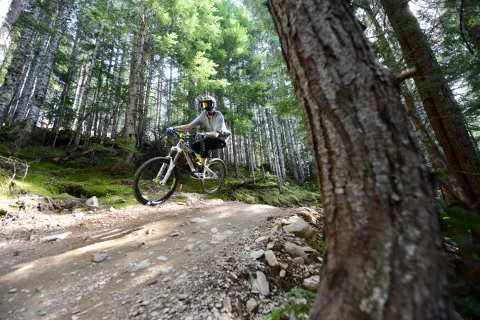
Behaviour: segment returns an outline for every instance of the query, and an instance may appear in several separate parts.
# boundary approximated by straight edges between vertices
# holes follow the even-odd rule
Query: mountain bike
[[[158,157],[150,159],[141,165],[135,174],[133,187],[134,195],[137,201],[143,204],[152,206],[161,204],[168,200],[175,191],[177,187],[180,175],[180,171],[188,171],[191,175],[195,170],[195,164],[200,165],[200,155],[193,150],[185,139],[192,135],[183,133],[173,132],[180,139],[176,145],[171,147],[169,154],[165,157]],[[190,178],[199,180],[204,191],[209,194],[217,193],[220,190],[226,176],[226,165],[220,158],[209,158],[202,173],[196,178],[190,176]],[[179,164],[179,160],[183,154],[188,164],[188,170],[184,170]],[[196,134],[196,139],[204,139],[205,133],[201,132]]]

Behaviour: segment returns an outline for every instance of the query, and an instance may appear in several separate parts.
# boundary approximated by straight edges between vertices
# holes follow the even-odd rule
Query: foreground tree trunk
[[[396,34],[406,60],[410,66],[418,66],[418,75],[414,79],[430,122],[441,147],[443,148],[451,170],[455,173],[458,183],[467,198],[474,204],[480,201],[480,160],[477,155],[476,151],[465,124],[465,120],[453,97],[452,93],[442,73],[432,50],[415,17],[408,7],[408,2],[393,0],[381,0],[382,5]]]
[[[326,249],[320,287],[311,315],[311,319],[451,319],[452,309],[448,291],[446,261],[442,247],[442,237],[437,212],[433,198],[433,185],[431,175],[423,162],[421,152],[409,127],[407,114],[401,103],[398,91],[378,62],[351,11],[349,1],[269,0],[268,5],[276,25],[304,119],[309,140],[312,147],[325,210]]]

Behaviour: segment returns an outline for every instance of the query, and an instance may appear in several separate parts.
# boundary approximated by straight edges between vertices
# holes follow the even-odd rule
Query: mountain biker
[[[201,139],[191,144],[191,148],[201,155],[201,164],[192,174],[195,178],[200,178],[203,173],[205,165],[208,159],[208,151],[223,148],[226,146],[226,139],[232,134],[227,128],[222,113],[216,109],[216,102],[215,98],[209,95],[203,95],[198,98],[202,111],[191,123],[167,128],[167,133],[172,133],[176,131],[188,131],[201,125],[205,128],[205,136]]]

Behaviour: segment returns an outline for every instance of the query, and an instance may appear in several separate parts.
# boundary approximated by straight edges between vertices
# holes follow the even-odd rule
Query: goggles
[[[211,101],[203,101],[201,102],[202,108],[205,111],[210,111],[213,107],[213,102]]]

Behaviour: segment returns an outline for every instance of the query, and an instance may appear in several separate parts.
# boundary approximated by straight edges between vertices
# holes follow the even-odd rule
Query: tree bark
[[[172,64],[172,60],[170,60],[169,65],[169,75],[167,96],[166,117],[167,123],[170,124],[172,120],[172,95],[171,97],[172,89],[172,80],[173,82],[172,71],[173,67]]]
[[[120,110],[119,110],[122,99],[122,83],[123,75],[125,68],[125,63],[127,52],[127,47],[123,44],[122,51],[122,56],[120,64],[120,69],[118,73],[117,79],[116,90],[115,106],[112,118],[112,132],[111,136],[112,140],[115,140],[117,136],[118,118],[119,118]]]
[[[162,108],[162,98],[163,80],[162,82],[163,76],[163,63],[161,60],[160,65],[160,69],[158,73],[157,81],[156,94],[156,110],[154,126],[154,130],[156,133],[159,129],[161,116]]]
[[[288,162],[290,166],[291,173],[292,173],[294,178],[297,183],[301,183],[300,175],[298,170],[299,166],[299,163],[297,162],[297,158],[295,154],[294,146],[292,137],[291,130],[292,129],[289,124],[288,119],[285,119],[281,122],[283,122],[283,126],[286,137],[287,143]]]
[[[462,23],[468,34],[475,48],[475,52],[477,59],[480,54],[480,22],[478,18],[480,13],[480,6],[478,0],[463,0],[463,11],[461,14],[461,19],[460,23]]]
[[[11,33],[14,25],[19,18],[24,8],[28,4],[28,0],[0,0],[0,70],[3,65],[4,61],[7,54],[11,41]]]
[[[129,98],[125,112],[125,128],[123,137],[129,141],[133,146],[135,143],[135,117],[136,105],[138,101],[139,83],[143,56],[144,52],[145,37],[147,29],[147,23],[148,19],[146,9],[142,8],[139,17],[140,22],[139,29],[137,34],[135,47],[132,53],[132,62],[130,70],[129,83]],[[122,171],[124,166],[129,164],[133,158],[134,152],[132,151],[127,151],[124,155],[123,159],[118,162],[110,171],[115,172]]]
[[[420,140],[432,167],[433,170],[437,173],[447,173],[448,171],[438,152],[438,148],[435,144],[433,139],[431,139],[426,131],[425,127],[420,118],[415,101],[406,84],[402,83],[400,86],[400,91],[404,99],[406,109],[415,128],[417,134]],[[364,9],[372,22],[382,50],[378,50],[382,55],[386,63],[387,68],[389,68],[392,73],[397,74],[406,69],[403,61],[398,63],[391,44],[388,40],[383,29],[377,19],[369,1],[367,0],[362,1],[358,1],[362,9]],[[447,203],[449,203],[451,199],[449,197]],[[451,187],[450,182],[448,182],[449,186]],[[428,107],[427,105],[424,109]]]
[[[154,55],[150,54],[151,56],[147,65],[146,63],[146,68],[148,71],[146,82],[146,87],[145,94],[143,98],[143,102],[140,106],[140,117],[138,127],[139,136],[138,140],[139,146],[143,147],[147,141],[148,136],[147,131],[149,125],[148,121],[148,117],[150,100],[150,96],[153,78],[154,70],[155,70],[154,65]]]
[[[300,181],[303,182],[306,180],[306,173],[305,164],[307,160],[304,156],[302,151],[305,147],[305,144],[303,140],[299,140],[297,136],[298,134],[297,126],[294,119],[292,119],[288,122],[290,122],[289,126],[293,131],[295,134],[292,133],[292,137],[293,143],[295,147],[295,153],[294,153],[297,160],[299,176]]]
[[[270,111],[271,113],[272,122],[274,135],[275,137],[274,141],[276,145],[277,150],[278,162],[279,167],[282,178],[282,186],[285,184],[286,180],[286,173],[285,164],[282,146],[282,137],[279,131],[280,127],[278,122],[277,117],[274,113]]]
[[[70,59],[67,72],[68,76],[61,93],[59,106],[56,114],[55,115],[55,120],[54,125],[52,131],[56,132],[54,140],[52,144],[52,149],[54,149],[56,144],[60,129],[62,126],[66,115],[70,109],[69,107],[70,103],[68,103],[70,89],[76,72],[77,64],[77,53],[80,36],[80,27],[81,26],[77,25],[77,29],[75,35],[74,42]],[[81,73],[78,80],[79,82],[81,79]]]
[[[50,45],[52,40],[52,36],[48,33],[43,35],[42,40],[40,42],[37,55],[34,51],[34,58],[31,63],[29,71],[25,74],[26,78],[24,83],[23,88],[20,93],[21,97],[18,101],[14,114],[13,113],[12,123],[19,122],[26,120],[29,114],[30,108],[29,108],[32,96],[33,96],[39,74],[42,69],[48,49]],[[44,13],[39,15],[45,19],[49,19]],[[50,28],[54,27],[53,20],[50,23]]]
[[[18,44],[13,56],[12,62],[8,68],[3,85],[0,88],[0,132],[2,126],[5,114],[13,99],[18,99],[18,95],[14,94],[16,86],[22,80],[21,77],[23,67],[28,58],[27,50],[34,36],[34,32],[28,28],[23,28],[22,35],[18,42]]]
[[[274,159],[273,160],[274,168],[277,179],[278,184],[281,191],[283,190],[284,182],[282,171],[280,163],[280,156],[278,146],[278,140],[277,136],[275,132],[273,117],[271,110],[267,109],[265,111],[269,129],[270,133],[270,139],[272,147],[273,155]]]
[[[464,118],[443,75],[432,50],[415,17],[408,7],[408,2],[392,0],[380,0],[399,42],[408,65],[417,67],[418,71],[417,75],[414,79],[427,114],[429,120],[435,133],[440,145],[443,149],[449,164],[449,169],[455,173],[458,182],[468,200],[473,204],[480,202],[480,162],[466,127]]]
[[[25,127],[23,136],[26,138],[30,138],[29,136],[37,122],[40,111],[43,106],[49,85],[50,78],[55,62],[55,58],[61,41],[65,33],[68,19],[73,8],[74,2],[75,1],[68,0],[59,2],[59,9],[56,26],[56,32],[50,44],[48,53],[46,54],[42,68],[39,72],[35,92],[32,98],[31,110],[30,110]]]
[[[81,86],[76,119],[77,124],[73,137],[73,142],[70,149],[74,151],[78,148],[81,139],[83,128],[84,122],[88,116],[86,112],[86,107],[87,103],[92,79],[95,65],[97,61],[99,48],[102,41],[103,33],[103,27],[102,30],[98,36],[96,40],[95,45],[90,64],[89,68],[87,72],[84,76],[84,81]]]
[[[313,151],[325,213],[326,250],[319,291],[311,315],[311,319],[452,319],[452,308],[448,289],[446,260],[442,247],[442,236],[434,196],[431,174],[423,162],[423,157],[408,123],[407,113],[401,104],[398,91],[390,78],[378,63],[359,25],[351,12],[349,1],[269,0],[268,6],[274,20],[295,88],[298,103],[301,107],[308,137]]]
[[[239,138],[240,137],[235,134],[235,128],[232,123],[231,127],[232,135],[232,140],[231,138],[232,143],[233,157],[234,164],[236,177],[237,179],[240,178],[239,160],[238,158],[237,147],[237,143]]]

